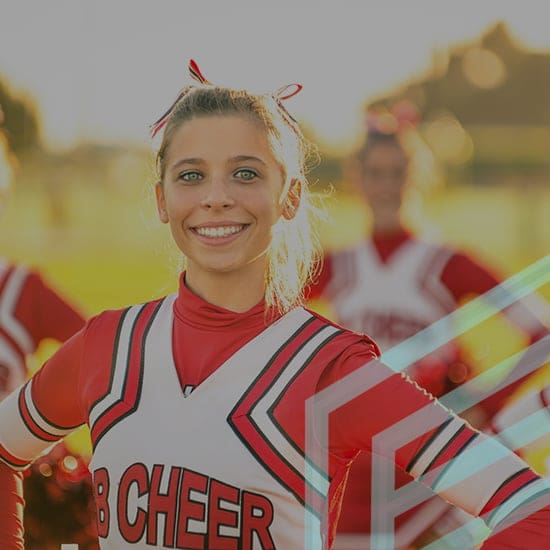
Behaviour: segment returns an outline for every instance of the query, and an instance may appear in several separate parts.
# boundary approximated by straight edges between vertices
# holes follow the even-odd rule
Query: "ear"
[[[300,204],[302,189],[301,182],[297,179],[292,179],[290,185],[283,203],[282,216],[287,220],[293,219],[295,216],[297,211]]]
[[[155,184],[155,192],[157,204],[157,208],[160,221],[163,223],[168,223],[169,221],[168,215],[166,209],[166,202],[164,193],[164,189],[160,181]]]

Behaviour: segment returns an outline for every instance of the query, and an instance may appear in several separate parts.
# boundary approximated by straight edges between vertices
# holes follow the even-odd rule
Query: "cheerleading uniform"
[[[299,307],[279,317],[267,312],[263,303],[240,315],[207,303],[186,288],[182,278],[178,294],[121,310],[104,312],[89,321],[85,328],[70,339],[29,382],[0,404],[0,458],[13,468],[25,468],[40,451],[84,422],[90,427],[94,450],[91,468],[94,481],[101,548],[146,548],[150,546],[184,548],[301,548],[310,536],[315,547],[331,546],[348,467],[359,451],[375,449],[456,504],[496,525],[511,513],[526,512],[525,502],[535,499],[542,510],[528,509],[528,516],[506,530],[509,537],[521,532],[550,515],[544,483],[520,459],[455,417],[403,375],[395,373],[376,359],[379,350],[369,338],[349,331]],[[484,451],[488,445],[499,455],[498,460],[464,479],[462,457]],[[530,548],[543,548],[550,533],[548,522],[531,534]],[[397,425],[406,426],[408,438],[401,440],[392,436]]]

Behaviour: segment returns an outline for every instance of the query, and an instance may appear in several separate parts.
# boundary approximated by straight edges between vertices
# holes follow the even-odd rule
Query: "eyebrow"
[[[230,162],[236,163],[248,161],[254,161],[259,163],[264,166],[267,166],[265,162],[261,159],[257,157],[249,155],[239,155],[230,159]]]
[[[202,164],[204,163],[203,159],[197,158],[185,158],[177,161],[171,166],[171,170],[177,168],[182,165],[187,164],[192,164],[196,165],[197,164]]]
[[[238,155],[229,159],[229,163],[235,164],[242,162],[251,161],[256,162],[264,166],[268,166],[263,160],[258,157],[251,155]],[[177,161],[172,165],[171,170],[176,169],[181,166],[187,164],[196,165],[200,165],[205,163],[204,159],[192,157],[193,158],[184,158]]]

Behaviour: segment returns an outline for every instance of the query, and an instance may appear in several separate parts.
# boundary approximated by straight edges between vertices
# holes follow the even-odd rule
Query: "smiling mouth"
[[[192,231],[203,237],[214,238],[222,238],[237,234],[245,230],[248,226],[248,224],[241,224],[237,225],[220,226],[212,227],[204,227],[206,226],[192,228]]]

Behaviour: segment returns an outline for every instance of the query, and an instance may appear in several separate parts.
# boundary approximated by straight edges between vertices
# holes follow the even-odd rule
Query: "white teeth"
[[[199,235],[213,238],[220,237],[225,237],[239,232],[243,229],[244,225],[240,225],[236,226],[214,227],[198,227],[194,229]]]

